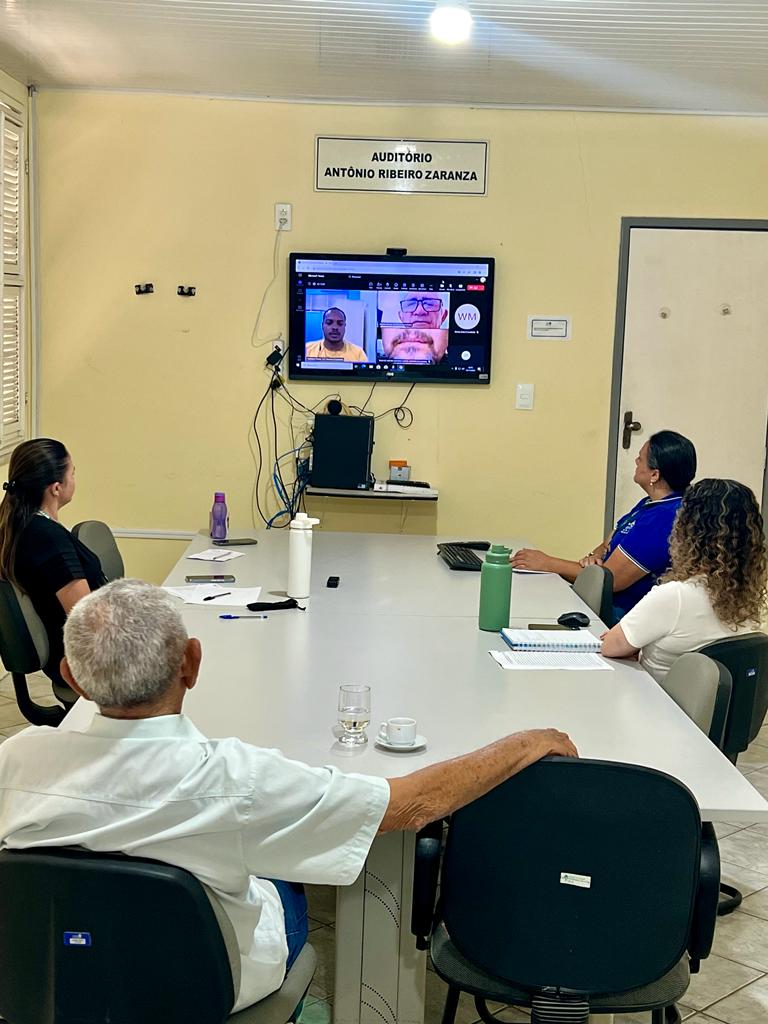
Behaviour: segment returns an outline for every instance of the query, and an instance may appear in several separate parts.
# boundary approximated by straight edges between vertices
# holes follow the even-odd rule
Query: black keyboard
[[[451,570],[468,571],[480,571],[483,563],[474,551],[456,544],[444,543],[438,544],[438,553]]]

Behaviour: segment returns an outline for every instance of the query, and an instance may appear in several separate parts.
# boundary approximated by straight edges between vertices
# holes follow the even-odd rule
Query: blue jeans
[[[286,972],[290,969],[299,953],[307,941],[308,935],[308,917],[307,904],[303,885],[280,880],[270,879],[277,891],[283,905],[288,952]]]

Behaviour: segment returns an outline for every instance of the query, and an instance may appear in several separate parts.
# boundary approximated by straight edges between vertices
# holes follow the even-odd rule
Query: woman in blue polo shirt
[[[555,572],[571,582],[587,564],[602,564],[612,571],[614,582],[614,611],[617,619],[637,604],[669,567],[669,537],[683,494],[696,473],[696,453],[693,444],[678,432],[663,430],[652,435],[641,448],[637,458],[634,480],[647,495],[618,521],[612,534],[580,561],[559,559],[540,551],[521,549],[512,558],[513,568]]]

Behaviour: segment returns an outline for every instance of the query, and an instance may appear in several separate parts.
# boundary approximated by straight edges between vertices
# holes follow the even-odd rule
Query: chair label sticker
[[[66,931],[63,935],[64,945],[71,947],[90,947],[92,944],[91,933],[87,932],[73,931]]]
[[[561,872],[560,877],[560,884],[569,885],[584,888],[591,888],[591,876],[566,872]]]

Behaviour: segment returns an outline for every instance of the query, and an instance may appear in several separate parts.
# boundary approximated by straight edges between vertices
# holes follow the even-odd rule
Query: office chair
[[[606,625],[610,627],[614,624],[613,600],[613,575],[611,571],[603,566],[591,565],[581,569],[571,587],[574,591]]]
[[[183,869],[152,860],[66,848],[0,852],[0,1013],[9,1024],[219,1024],[283,1024],[294,1019],[315,972],[315,952],[308,944],[300,953],[279,990],[262,1001],[229,1016],[240,986],[240,955],[233,927],[217,900],[193,875]]]
[[[417,891],[411,928],[423,944],[431,933],[430,954],[437,974],[449,985],[442,1024],[453,1024],[461,990],[474,994],[477,1014],[488,1024],[493,1022],[486,1000],[532,1007],[532,1024],[586,1024],[589,1014],[652,1011],[653,1024],[681,1020],[675,1006],[712,946],[719,884],[719,854],[712,824],[701,822],[695,798],[677,779],[647,768],[617,763],[552,757],[538,762],[451,816],[441,873],[440,900],[434,917],[434,873],[417,861],[417,884],[433,884],[429,897]],[[435,859],[439,845],[433,834],[426,841]]]
[[[739,754],[745,750],[756,737],[764,721],[768,707],[768,635],[757,632],[714,642],[701,648],[698,652],[725,665],[730,672],[733,686],[729,710],[722,739],[718,747],[735,765]],[[719,917],[735,911],[742,901],[742,895],[736,887],[722,884],[721,891],[725,896],[718,908]]]
[[[731,699],[732,681],[730,672],[719,662],[701,653],[695,652],[682,655],[674,663],[660,685],[676,703],[710,739],[715,745],[721,748]]]
[[[66,715],[69,707],[37,705],[31,698],[26,677],[30,673],[38,672],[47,663],[49,647],[46,631],[29,598],[8,581],[0,580],[0,657],[6,669],[11,675],[18,707],[22,714],[31,724],[57,726]],[[71,700],[69,706],[77,697],[70,690]],[[56,695],[61,701],[65,697],[56,690]]]
[[[71,530],[72,534],[94,553],[98,556],[106,579],[110,582],[125,575],[124,564],[113,534],[105,522],[90,520],[76,524]]]

